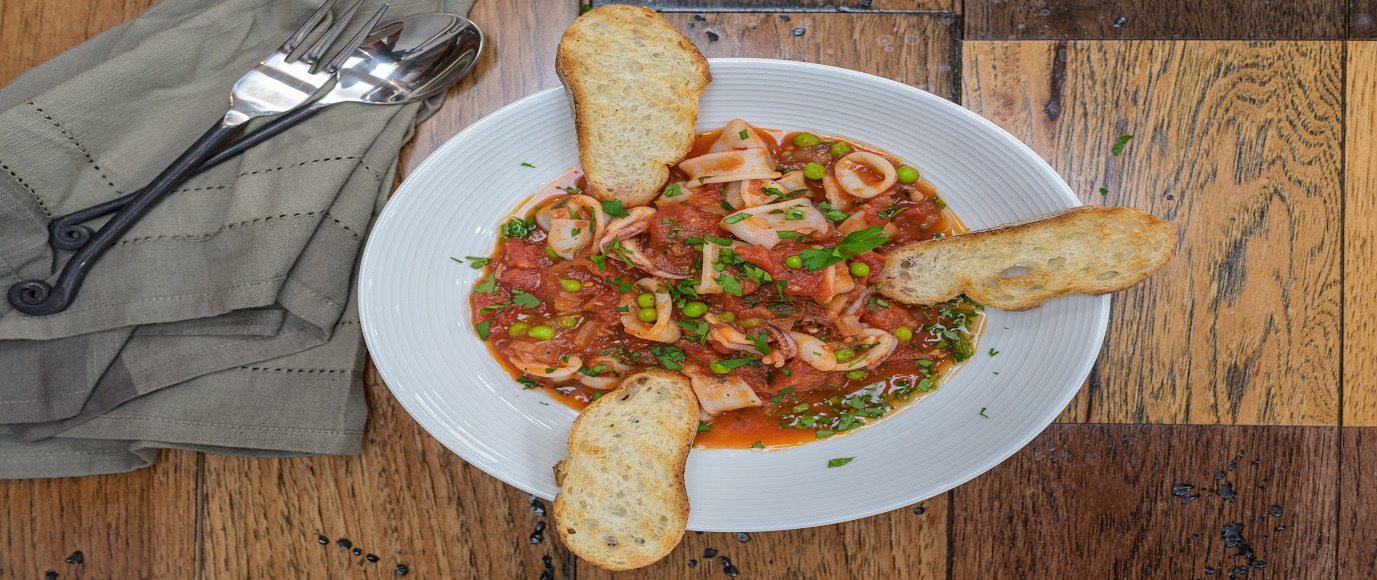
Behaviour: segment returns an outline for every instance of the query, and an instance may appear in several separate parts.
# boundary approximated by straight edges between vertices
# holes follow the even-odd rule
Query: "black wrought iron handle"
[[[49,225],[49,244],[56,249],[73,251],[81,249],[92,239],[95,231],[84,223],[118,211],[144,191],[140,190],[54,219]],[[251,148],[281,133],[307,119],[325,107],[313,103],[277,117],[257,130],[238,139],[201,163],[189,176],[198,174]]]
[[[238,130],[238,124],[231,125],[222,120],[203,135],[101,228],[68,262],[54,285],[38,279],[18,282],[8,289],[8,301],[16,310],[32,315],[46,315],[63,311],[71,304],[92,266],[114,243],[119,237],[127,233],[166,193],[192,175],[204,161]]]

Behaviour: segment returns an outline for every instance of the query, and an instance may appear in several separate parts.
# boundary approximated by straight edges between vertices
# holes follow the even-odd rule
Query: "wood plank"
[[[1345,34],[1345,0],[1275,0],[1268,2],[1203,2],[1196,0],[1163,0],[1152,2],[1133,0],[1006,0],[966,2],[966,35],[968,40],[1113,39],[1157,39],[1306,40],[1343,39]]]
[[[536,578],[545,570],[544,558],[551,558],[551,567],[563,577],[573,568],[572,558],[552,532],[538,546],[528,541],[539,522],[547,520],[532,509],[529,496],[492,478],[448,451],[418,426],[387,391],[370,366],[367,383],[370,417],[362,457],[252,458],[207,455],[204,470],[204,575],[211,578],[392,578],[397,564],[405,564],[415,577]],[[369,562],[366,555],[375,554],[380,561]]]
[[[53,2],[42,0],[10,0],[0,3],[0,68],[0,85],[6,84],[16,76],[105,30],[135,17],[158,0],[83,0],[79,3]]]
[[[1353,39],[1377,39],[1377,0],[1349,0],[1348,19],[1348,38]]]
[[[962,4],[957,0],[720,0],[593,0],[591,4],[597,6],[612,4],[630,4],[644,6],[663,12],[796,12],[800,11],[813,12],[837,11],[842,12],[877,12],[890,11],[913,12],[959,12]]]
[[[528,541],[540,517],[531,510],[528,496],[467,464],[423,431],[398,404],[370,367],[365,383],[370,412],[362,457],[324,457],[287,459],[254,459],[208,456],[205,469],[205,578],[392,578],[395,564],[406,563],[413,577],[538,578],[545,570],[547,556],[555,578],[571,578],[574,559],[551,532],[536,546]],[[541,0],[510,0],[476,3],[469,17],[482,26],[489,45],[473,73],[449,92],[447,104],[419,127],[399,163],[399,180],[444,141],[469,124],[508,103],[545,88],[559,86],[553,70],[554,49],[565,26],[579,14],[577,2],[552,3]],[[341,537],[381,559],[376,565],[334,545]],[[321,534],[332,542],[327,547],[316,543]]]
[[[1237,565],[1276,578],[1361,577],[1336,574],[1338,428],[1328,427],[1236,426],[1055,425],[1004,464],[953,491],[953,578],[1181,578],[1224,577]],[[1224,537],[1235,527],[1253,552],[1253,560],[1236,555],[1247,550]]]
[[[0,578],[42,578],[50,569],[64,578],[191,578],[195,572],[197,508],[196,481],[198,454],[184,451],[162,451],[153,467],[128,473],[75,478],[0,481],[0,560]],[[80,550],[83,563],[69,563],[65,560]]]
[[[1343,427],[1342,432],[1342,458],[1338,504],[1339,510],[1337,553],[1340,578],[1377,578],[1377,529],[1370,524],[1377,519],[1377,430],[1369,427]]]
[[[666,558],[650,566],[632,571],[612,573],[579,559],[577,576],[580,580],[615,579],[619,580],[724,577],[724,565],[717,559],[725,556],[744,578],[812,579],[817,578],[896,578],[933,579],[946,577],[948,494],[906,508],[854,522],[799,530],[747,534],[748,541],[742,543],[734,533],[687,533],[682,543]]]
[[[1075,42],[965,43],[962,103],[1027,143],[1054,167],[1086,203],[1138,207],[1169,220],[1180,236],[1176,258],[1146,282],[1114,297],[1107,341],[1099,363],[1101,386],[1089,404],[1088,421],[1126,423],[1337,424],[1338,416],[1341,280],[1341,250],[1336,233],[1342,225],[1342,45],[1319,42],[1236,43],[1156,42]],[[1120,156],[1111,155],[1111,144],[1121,135],[1134,135]]]
[[[1372,274],[1369,261],[1377,250],[1377,166],[1377,85],[1377,44],[1369,42],[1348,42],[1345,150],[1345,207],[1344,236],[1345,240],[1344,287],[1345,292],[1343,358],[1343,426],[1377,426],[1377,342],[1377,305],[1370,299],[1377,291],[1377,281]]]
[[[788,59],[849,68],[903,82],[951,99],[956,97],[955,67],[958,60],[957,30],[958,18],[954,16],[881,13],[847,14],[808,13],[794,15],[788,22],[775,14],[753,13],[715,13],[701,14],[667,13],[662,16],[681,30],[709,57],[753,57]]]

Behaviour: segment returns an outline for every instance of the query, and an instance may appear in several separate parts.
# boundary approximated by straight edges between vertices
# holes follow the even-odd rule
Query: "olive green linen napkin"
[[[361,379],[363,345],[354,298],[355,268],[369,225],[390,190],[399,148],[410,138],[414,125],[440,105],[440,97],[408,106],[339,105],[184,184],[162,201],[94,267],[74,305],[59,315],[25,316],[0,301],[0,478],[57,477],[125,471],[150,465],[159,447],[252,455],[357,454],[366,415]],[[41,65],[0,89],[0,291],[23,279],[52,279],[71,255],[46,246],[49,219],[141,188],[221,116],[234,81],[286,38],[318,5],[317,0],[164,0],[141,15]],[[466,14],[473,0],[393,0],[384,21],[424,12]]]

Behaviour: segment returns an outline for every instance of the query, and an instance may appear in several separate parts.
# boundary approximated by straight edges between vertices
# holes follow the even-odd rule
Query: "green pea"
[[[853,350],[849,349],[842,349],[834,352],[835,357],[838,362],[844,362],[854,358],[855,354]]]
[[[531,324],[524,322],[518,322],[511,325],[508,330],[509,336],[515,338],[527,332],[531,328]]]
[[[577,292],[581,290],[583,285],[579,280],[571,279],[561,279],[560,282],[561,287],[566,291],[571,292]]]
[[[853,276],[862,277],[868,275],[870,272],[870,267],[866,264],[862,262],[851,262],[848,269]]]
[[[558,261],[561,259],[555,251],[551,247],[547,245],[545,248],[545,253],[550,259],[554,261]]]
[[[912,339],[913,334],[911,329],[906,326],[900,326],[894,330],[894,336],[901,341],[907,341]]]
[[[852,152],[852,147],[843,141],[833,142],[829,149],[829,152],[833,158],[837,158],[842,157]]]
[[[565,329],[573,328],[579,324],[579,319],[573,316],[562,316],[555,319],[556,324]]]
[[[905,184],[911,183],[917,180],[920,175],[916,169],[906,165],[902,165],[897,168],[896,173],[898,181]]]
[[[729,312],[722,312],[718,317],[719,321],[723,322],[728,323],[735,321],[736,317],[733,313]]]
[[[636,299],[637,305],[643,308],[648,308],[655,305],[655,296],[651,293],[640,293]]]
[[[850,380],[859,380],[865,378],[866,372],[862,370],[855,370],[846,373],[845,377]]]
[[[718,361],[712,361],[709,366],[712,371],[718,374],[723,374],[728,373],[731,369],[722,364]]]
[[[794,255],[795,256],[790,256],[785,259],[785,265],[790,268],[797,269],[802,267],[802,260],[800,256]]]
[[[638,318],[644,322],[652,322],[656,320],[658,316],[655,308],[643,308],[638,311]]]
[[[555,333],[554,329],[549,326],[541,325],[530,328],[527,334],[533,338],[540,340],[549,340],[553,338]]]
[[[803,170],[805,178],[816,180],[822,179],[826,174],[826,167],[816,163],[808,163]]]
[[[806,148],[813,147],[819,143],[819,139],[814,135],[806,133],[801,133],[794,138],[793,142],[796,146]]]
[[[683,314],[690,317],[695,318],[701,317],[706,313],[708,308],[705,303],[697,301],[687,302],[682,309]]]

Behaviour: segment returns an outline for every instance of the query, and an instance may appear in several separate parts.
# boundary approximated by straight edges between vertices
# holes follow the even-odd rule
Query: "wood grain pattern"
[[[1217,2],[1193,0],[1162,0],[1151,2],[1127,0],[982,0],[966,2],[966,38],[970,40],[1103,39],[1127,39],[1316,40],[1345,38],[1345,0],[1275,0],[1268,2]]]
[[[1377,430],[1369,427],[1343,427],[1342,432],[1342,459],[1340,478],[1340,494],[1338,500],[1338,532],[1337,553],[1340,578],[1377,578],[1377,529],[1371,523],[1377,520]]]
[[[531,509],[528,496],[467,464],[423,431],[390,395],[370,367],[367,383],[370,417],[362,457],[318,457],[285,459],[206,456],[202,492],[206,506],[200,533],[204,536],[204,574],[209,578],[391,578],[396,564],[405,564],[415,577],[536,578],[542,574],[547,556],[558,578],[568,577],[574,563],[552,532],[537,546],[527,541],[539,522],[548,520]],[[337,543],[343,538],[362,551],[359,556],[343,549]],[[370,552],[381,558],[376,564],[365,559]],[[327,537],[327,545],[318,543],[319,536]]]
[[[1250,565],[1238,546],[1227,546],[1222,537],[1226,525],[1241,524],[1241,535],[1262,563],[1241,577],[1312,578],[1359,577],[1335,575],[1338,429],[1330,427],[1226,426],[1055,425],[1004,464],[953,491],[953,578],[1204,578],[1212,567],[1216,577],[1226,577],[1229,567]]]
[[[1348,37],[1352,39],[1377,39],[1377,0],[1349,0],[1348,13]]]
[[[1239,43],[1157,42],[1076,42],[966,43],[963,68],[964,104],[1010,131],[1038,151],[1087,203],[1135,206],[1171,221],[1180,238],[1175,259],[1146,282],[1114,297],[1107,341],[1098,366],[1101,385],[1090,402],[1087,421],[1133,423],[1337,424],[1342,281],[1338,232],[1342,225],[1342,45],[1316,42]],[[1110,146],[1121,135],[1134,135],[1121,156],[1111,155]]]
[[[918,87],[950,99],[955,99],[956,84],[955,69],[958,60],[957,17],[948,15],[886,14],[842,14],[810,13],[796,14],[787,22],[775,14],[755,13],[716,13],[700,14],[668,13],[661,15],[681,30],[709,57],[758,57],[788,59],[844,67],[885,77]]]
[[[948,494],[900,510],[849,523],[799,530],[748,534],[749,541],[743,543],[732,533],[687,533],[682,543],[666,558],[648,567],[621,573],[612,573],[580,560],[577,577],[581,580],[614,579],[618,580],[723,577],[724,565],[717,559],[724,556],[739,570],[741,577],[808,580],[820,578],[902,578],[918,580],[946,578],[948,510]],[[708,549],[718,551],[715,556],[703,557]]]
[[[1343,426],[1377,426],[1377,342],[1377,306],[1370,297],[1377,295],[1377,280],[1371,268],[1371,260],[1377,252],[1377,150],[1377,68],[1377,44],[1369,42],[1348,42],[1347,61],[1345,171],[1344,271],[1345,293],[1343,357]]]
[[[192,578],[197,564],[196,527],[198,523],[196,487],[198,454],[184,451],[162,451],[153,467],[129,473],[77,478],[0,481],[0,574],[0,578],[41,579],[49,569],[68,579],[135,578]],[[83,553],[84,564],[69,564],[64,561],[77,550]]]
[[[47,2],[40,0],[0,1],[0,62],[0,85],[7,83],[19,74],[112,27],[135,17],[158,0],[82,0],[78,2]]]
[[[720,0],[593,0],[592,5],[597,6],[609,4],[631,4],[645,6],[663,12],[685,11],[702,12],[782,12],[805,11],[875,12],[880,11],[925,12],[959,12],[961,7],[960,0]]]

